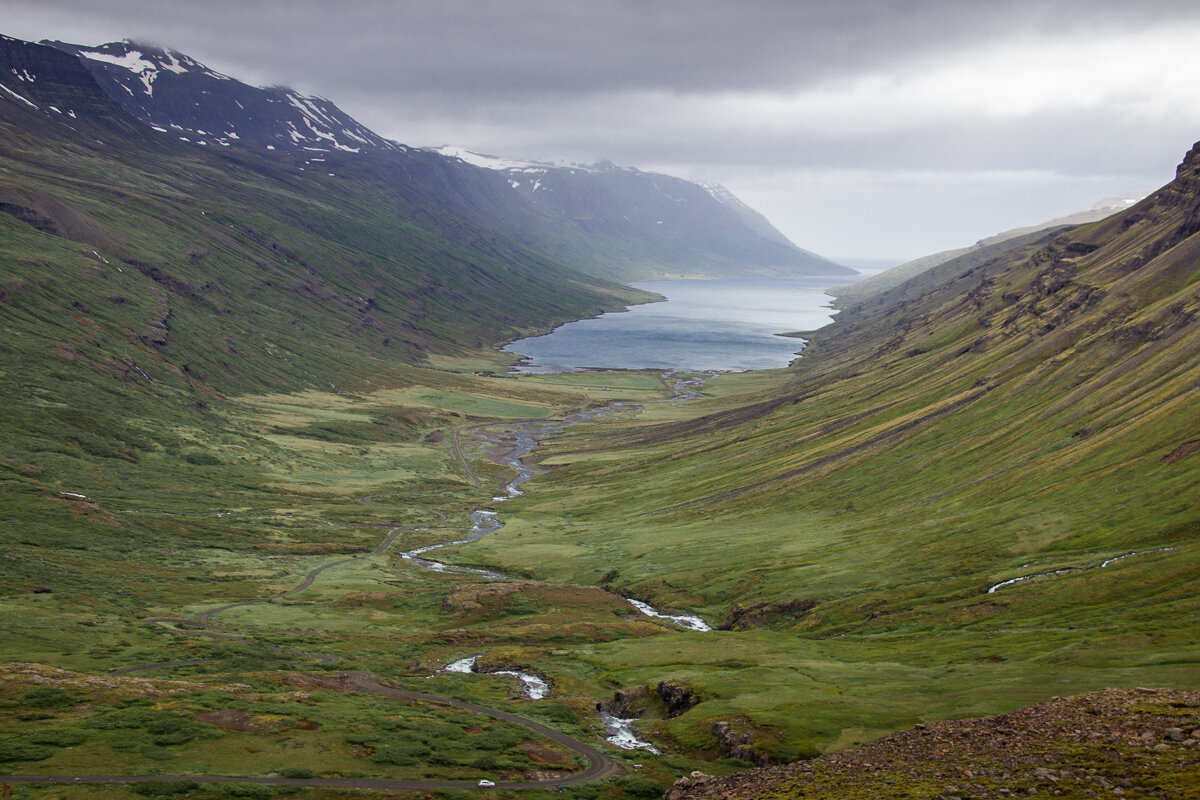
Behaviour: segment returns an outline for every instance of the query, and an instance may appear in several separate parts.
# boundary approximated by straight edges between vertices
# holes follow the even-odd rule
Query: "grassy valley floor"
[[[753,418],[745,410],[790,390],[794,379],[786,370],[709,379],[702,400],[662,403],[671,394],[659,375],[628,373],[501,378],[472,375],[483,365],[463,362],[457,372],[413,370],[405,387],[355,395],[313,392],[232,398],[219,431],[197,426],[179,451],[157,453],[66,483],[29,468],[4,484],[5,507],[25,520],[12,536],[2,629],[8,659],[3,700],[11,771],[81,774],[305,774],[433,779],[518,778],[575,768],[570,756],[486,720],[329,691],[329,676],[364,669],[406,688],[504,708],[602,746],[595,704],[622,692],[621,712],[642,718],[635,728],[667,753],[609,751],[629,770],[624,779],[565,789],[577,797],[647,796],[696,769],[716,775],[764,760],[785,761],[854,746],[925,721],[1006,712],[1024,703],[1109,686],[1194,686],[1200,650],[1186,612],[1171,626],[1138,583],[1153,584],[1173,609],[1187,609],[1190,553],[1182,543],[1097,566],[1126,552],[1116,547],[983,575],[940,575],[935,552],[926,556],[908,532],[909,573],[888,579],[882,563],[897,544],[851,536],[864,513],[797,502],[792,510],[661,519],[679,444],[654,437],[664,424],[689,426],[688,447],[702,446],[713,420]],[[543,442],[535,455],[544,471],[523,487],[529,494],[498,505],[491,500],[513,473],[501,461],[508,426],[618,399],[645,407],[572,427]],[[436,551],[438,560],[503,571],[516,581],[430,572],[399,556],[406,549],[463,537],[472,508],[495,508],[506,527],[472,544]],[[311,587],[274,600],[220,611],[210,622],[247,642],[198,637],[187,626],[146,624],[153,617],[194,618],[228,603],[278,595],[331,561]],[[479,670],[520,669],[544,677],[553,687],[549,700],[528,701],[514,678],[437,672],[452,660],[480,654]],[[619,594],[651,600],[662,610],[698,613],[726,630],[695,633],[637,613]],[[987,587],[1021,573],[1068,565],[1079,571],[1021,581],[988,594]],[[190,662],[113,679],[107,671],[160,662]],[[796,602],[768,600],[781,584],[804,589]],[[664,484],[651,486],[630,466],[648,463]],[[67,788],[71,796],[108,796],[106,788]],[[657,689],[662,681],[683,688],[680,703]],[[172,692],[134,678],[184,681]],[[51,552],[38,543],[49,532],[65,544]],[[327,665],[289,651],[337,658]],[[371,554],[393,532],[393,546]],[[46,686],[63,693],[39,700]]]
[[[580,644],[668,635],[671,629],[640,615],[620,597],[596,586],[526,580],[506,581],[431,572],[400,556],[407,549],[463,537],[473,508],[487,507],[513,472],[501,463],[506,426],[615,400],[642,403],[671,394],[659,375],[632,373],[511,378],[486,377],[486,363],[443,360],[440,370],[410,369],[396,388],[362,394],[308,393],[245,396],[219,401],[220,424],[172,430],[178,444],[91,467],[86,459],[50,455],[10,461],[2,488],[7,560],[0,611],[0,642],[6,657],[0,696],[2,772],[47,774],[298,775],[431,780],[546,779],[580,770],[576,757],[518,727],[446,707],[401,703],[337,689],[335,676],[355,669],[373,672],[398,687],[506,709],[591,743],[627,765],[648,761],[636,775],[570,789],[573,797],[623,797],[652,785],[657,794],[681,771],[709,764],[701,755],[644,759],[607,746],[593,705],[609,693],[570,656]],[[516,668],[545,677],[554,688],[550,700],[529,701],[514,677],[445,673],[440,668],[466,655],[480,655],[479,672]],[[20,787],[13,796],[124,796],[111,787]],[[210,797],[219,788],[160,787],[164,795]],[[149,417],[143,424],[161,439],[163,421]],[[276,595],[276,599],[215,612],[223,606]],[[293,593],[304,577],[322,568],[313,585]],[[302,789],[313,796],[336,796],[334,789]],[[203,620],[209,628],[172,620]]]

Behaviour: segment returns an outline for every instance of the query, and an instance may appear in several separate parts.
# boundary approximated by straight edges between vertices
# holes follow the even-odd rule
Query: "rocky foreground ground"
[[[900,798],[927,800],[1034,797],[1086,798],[1109,797],[1190,800],[1200,797],[1200,692],[1153,689],[1110,689],[1069,698],[1058,698],[994,717],[926,724],[876,740],[851,751],[823,756],[809,762],[753,770],[719,778],[696,773],[677,782],[666,794],[666,800],[739,800],[753,798],[824,798],[840,800]]]

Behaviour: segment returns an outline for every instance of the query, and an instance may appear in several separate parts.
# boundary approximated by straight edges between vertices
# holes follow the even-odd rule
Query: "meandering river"
[[[510,424],[507,429],[512,435],[512,445],[504,457],[505,463],[517,473],[515,478],[505,485],[505,494],[493,497],[493,503],[500,503],[523,494],[519,487],[533,477],[533,471],[522,459],[534,450],[541,439],[555,434],[569,426],[592,420],[599,416],[625,411],[644,411],[643,407],[618,401],[601,408],[571,413],[560,422],[538,421]],[[448,564],[423,557],[428,553],[438,549],[468,544],[502,528],[504,524],[497,519],[495,510],[476,509],[471,513],[472,527],[469,534],[463,538],[432,544],[401,552],[401,557],[422,568],[437,572],[474,574],[494,580],[513,580],[511,576],[489,570]],[[644,615],[663,620],[693,631],[706,632],[713,629],[697,615],[665,613],[642,601],[632,598],[626,598],[631,605]],[[668,379],[674,378],[672,386],[676,394],[662,403],[697,398],[696,387],[704,379],[700,377],[682,378],[668,372],[663,376]],[[447,667],[448,671],[472,671],[455,667],[467,662],[463,660]]]

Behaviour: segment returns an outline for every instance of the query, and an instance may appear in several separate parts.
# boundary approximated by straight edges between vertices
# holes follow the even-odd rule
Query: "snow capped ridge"
[[[482,153],[455,145],[445,145],[438,147],[420,148],[450,158],[456,158],[474,166],[500,171],[521,171],[526,173],[543,172],[553,169],[569,170],[592,173],[608,171],[624,171],[636,173],[641,171],[631,167],[620,167],[608,160],[602,160],[591,164],[513,159]]]
[[[449,158],[458,160],[477,167],[507,174],[507,182],[512,189],[520,192],[531,193],[541,191],[553,191],[552,187],[544,184],[544,180],[550,180],[550,176],[557,176],[558,180],[553,182],[561,184],[562,176],[571,176],[581,174],[596,174],[608,172],[624,172],[632,175],[645,174],[633,168],[622,168],[606,160],[587,165],[510,159],[481,153],[453,145],[444,145],[440,147],[421,149]]]
[[[188,55],[172,49],[124,40],[95,46],[85,46],[56,42],[42,42],[80,58],[108,95],[120,105],[159,132],[172,132],[177,139],[198,145],[238,146],[255,150],[300,153],[338,151],[355,155],[365,147],[404,151],[403,146],[379,136],[344,113],[328,99],[304,95],[285,86],[255,87],[214,71]]]
[[[182,74],[194,72],[219,80],[230,81],[229,77],[214,71],[183,53],[154,45],[138,43],[125,39],[118,42],[112,42],[94,47],[71,46],[74,53],[87,59],[108,64],[127,70],[138,78],[148,95],[153,95],[153,85],[161,71]]]
[[[502,171],[518,169],[545,169],[561,166],[553,163],[507,159],[492,155],[479,153],[465,148],[452,145],[445,145],[435,148],[424,148],[450,158],[456,158],[477,167]]]
[[[1092,209],[1096,211],[1113,210],[1121,210],[1137,203],[1149,195],[1148,191],[1137,191],[1114,196],[1106,197],[1095,203]]]
[[[723,205],[740,212],[756,213],[731,191],[727,188],[719,183],[707,181],[696,181],[696,184],[704,189],[716,200]]]
[[[741,202],[727,188],[718,183],[706,181],[696,181],[697,184],[703,188],[715,199],[723,203],[736,202]]]

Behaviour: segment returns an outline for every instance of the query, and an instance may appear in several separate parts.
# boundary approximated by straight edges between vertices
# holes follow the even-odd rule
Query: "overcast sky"
[[[250,84],[279,84],[326,97],[380,134],[417,147],[452,144],[507,157],[588,163],[600,160],[724,184],[801,246],[833,258],[901,260],[971,243],[987,235],[1090,207],[1104,196],[1161,186],[1200,132],[1200,3],[1171,0],[612,0],[236,0],[0,0],[0,33],[32,40],[51,38],[92,45],[125,37],[171,47]]]

